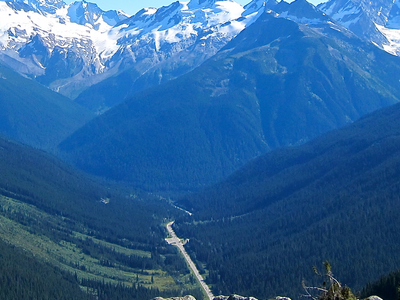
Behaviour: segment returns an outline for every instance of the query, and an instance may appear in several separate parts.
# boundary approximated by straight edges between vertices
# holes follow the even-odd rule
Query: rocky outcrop
[[[151,300],[196,300],[193,296],[189,295],[182,297],[178,297],[166,298],[166,299],[161,297],[157,297]]]
[[[252,297],[245,297],[237,295],[224,296],[220,295],[221,296],[214,297],[214,299],[212,300],[257,300],[256,298]],[[188,295],[184,297],[177,297],[167,298],[167,299],[159,297],[152,299],[153,300],[197,300],[193,297],[194,296]],[[283,297],[275,298],[278,300],[292,300],[289,298]],[[379,300],[377,299],[369,299],[372,300]]]
[[[213,299],[216,300],[257,300],[256,298],[252,297],[245,297],[237,295],[224,296],[220,295],[222,296],[218,296]]]
[[[365,299],[366,300],[384,300],[378,296],[372,295],[374,296],[371,296]]]

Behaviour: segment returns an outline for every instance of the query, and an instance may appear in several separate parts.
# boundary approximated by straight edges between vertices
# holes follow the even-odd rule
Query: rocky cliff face
[[[399,0],[378,0],[374,1],[360,0],[330,0],[317,6],[318,8],[360,37],[370,41],[390,53],[396,55],[400,55],[400,44],[397,38],[400,26],[399,11]]]

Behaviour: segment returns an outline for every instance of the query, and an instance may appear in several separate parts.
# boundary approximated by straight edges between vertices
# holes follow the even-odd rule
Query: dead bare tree
[[[343,286],[341,284],[333,275],[329,261],[324,261],[325,274],[320,273],[314,265],[313,269],[316,274],[324,279],[322,287],[314,287],[307,286],[303,280],[302,285],[306,294],[302,296],[310,298],[314,300],[357,300],[349,287]]]

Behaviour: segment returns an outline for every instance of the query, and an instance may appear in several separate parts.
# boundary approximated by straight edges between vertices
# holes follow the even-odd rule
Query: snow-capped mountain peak
[[[260,11],[264,12],[266,8],[269,8],[274,6],[279,2],[276,0],[252,0],[252,1],[244,6],[245,11],[243,15],[248,15],[259,12]]]
[[[400,55],[400,17],[399,0],[376,0],[372,1],[368,0],[331,0],[318,6],[321,10],[345,27],[349,29],[357,35],[362,38],[370,41],[388,52],[396,55]]]
[[[77,1],[68,5],[61,0],[24,0],[4,1],[0,0],[0,19],[4,22],[0,23],[0,46],[3,50],[0,60],[17,67],[19,71],[60,92],[72,97],[83,88],[133,65],[140,72],[146,72],[155,65],[173,57],[178,53],[184,53],[191,47],[191,65],[195,60],[194,67],[211,56],[248,25],[255,16],[242,17],[244,7],[232,0],[203,0],[177,1],[165,7],[143,9],[131,17],[119,11],[103,11],[96,4],[84,1]],[[89,77],[92,80],[82,80]]]
[[[240,17],[244,10],[242,6],[234,1],[230,0],[218,0],[220,1],[210,0],[206,1],[202,0],[193,0],[189,2],[178,1],[174,2],[168,6],[164,6],[158,9],[150,8],[143,9],[129,19],[124,22],[129,25],[129,28],[133,28],[144,27],[148,29],[153,27],[162,28],[160,31],[173,27],[180,23],[190,24],[194,24],[208,27],[227,22]]]
[[[48,14],[54,14],[57,10],[66,6],[66,3],[62,0],[12,0],[6,2],[10,3],[15,8],[30,8],[34,11],[45,15]],[[0,0],[3,1],[7,1],[5,0]]]
[[[0,60],[22,73],[72,98],[89,86],[132,67],[139,77],[162,66],[169,66],[180,71],[169,71],[169,76],[163,76],[163,71],[157,71],[156,80],[175,77],[192,69],[214,54],[266,12],[272,11],[282,18],[288,18],[299,23],[315,24],[319,22],[326,22],[326,15],[305,0],[297,0],[291,3],[274,0],[253,0],[244,7],[233,0],[198,0],[176,1],[167,6],[156,8],[144,8],[133,16],[129,16],[120,11],[104,11],[95,4],[82,0],[67,5],[63,0],[0,0]],[[367,0],[331,0],[317,7],[357,34],[357,30],[370,37],[373,42],[390,52],[395,53],[396,44],[388,44],[389,37],[397,34],[393,29],[383,28],[386,24],[392,28],[400,28],[400,11],[399,0],[377,0],[372,4]],[[365,24],[371,27],[366,30]]]
[[[87,24],[91,24],[94,28],[98,30],[100,28],[101,22],[104,22],[110,26],[114,26],[118,23],[130,17],[123,12],[114,10],[105,12],[98,7],[97,4],[91,3],[84,1],[77,1],[70,4],[67,9],[67,16],[69,17],[71,22],[83,25]]]
[[[39,10],[43,12],[50,13],[54,13],[56,10],[61,8],[65,6],[66,5],[64,1],[60,0],[25,0],[24,2],[30,5],[31,6],[35,7]]]
[[[283,1],[278,4],[276,9],[279,13],[279,17],[286,18],[290,19],[298,23],[312,24],[316,24],[327,21],[329,18],[317,8],[312,4],[305,0],[296,0],[289,4]]]
[[[165,6],[158,9],[143,9],[129,19],[124,21],[125,26],[120,25],[122,34],[119,43],[134,46],[139,44],[143,41],[150,41],[154,42],[154,49],[160,52],[163,45],[171,45],[185,40],[185,43],[193,43],[201,33],[203,40],[205,39],[204,32],[215,33],[215,27],[235,20],[241,17],[244,9],[241,5],[231,0],[216,1],[212,0],[205,1],[199,0],[194,0],[189,2],[181,2],[177,1],[168,6]],[[238,33],[237,31],[230,36],[227,31],[219,37],[222,39],[228,40]],[[239,31],[244,28],[243,26]]]

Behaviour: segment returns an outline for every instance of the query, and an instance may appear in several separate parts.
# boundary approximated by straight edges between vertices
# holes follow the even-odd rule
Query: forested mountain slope
[[[32,290],[32,282],[37,281],[37,288],[41,289],[40,272],[54,272],[54,278],[65,278],[74,286],[82,285],[87,292],[97,295],[96,299],[150,299],[160,295],[172,296],[182,293],[196,293],[197,289],[184,262],[172,247],[168,247],[164,240],[165,232],[162,224],[168,219],[174,219],[181,213],[165,201],[128,189],[95,180],[41,151],[0,138],[0,239],[17,248],[29,256],[27,267],[23,272],[19,264],[4,263],[4,270],[8,270],[10,274],[19,274],[21,280],[17,283],[12,275],[2,274],[2,278],[13,283],[0,293],[23,293],[24,285],[28,285],[24,296],[36,291],[38,299],[45,299],[54,292],[54,281],[50,281],[46,289]],[[0,256],[7,257],[10,251],[9,247],[0,243]],[[18,260],[18,251],[9,261]],[[57,294],[51,299],[66,299]],[[65,283],[60,283],[60,292],[65,287]],[[71,287],[70,299],[78,299],[71,295],[74,290]],[[50,265],[42,267],[42,262],[46,262]],[[51,271],[54,267],[59,271]],[[36,264],[37,270],[32,270]],[[4,262],[0,259],[0,266]]]
[[[61,155],[82,169],[97,175],[128,182],[142,188],[153,190],[193,190],[218,181],[251,159],[269,150],[283,146],[300,144],[324,132],[344,125],[357,119],[364,114],[399,101],[400,89],[399,85],[400,63],[399,59],[359,39],[305,1],[299,0],[290,4],[284,3],[276,6],[276,12],[266,12],[252,25],[243,31],[217,55],[190,73],[158,87],[141,92],[88,124],[60,144]]]
[[[400,293],[399,289],[400,283],[400,270],[392,272],[389,274],[383,276],[378,280],[374,282],[370,283],[362,290],[361,297],[365,297],[367,295],[376,295],[386,300],[395,300],[399,298]]]
[[[10,300],[46,299],[63,300],[68,300],[72,299],[81,300],[93,299],[80,289],[78,282],[74,276],[65,272],[62,272],[47,264],[38,262],[34,257],[28,255],[22,251],[5,243],[0,240],[0,267],[2,271],[0,277],[0,298]]]
[[[38,148],[49,150],[54,149],[56,145],[91,119],[93,114],[64,96],[54,92],[43,86],[18,74],[5,66],[0,65],[0,135],[25,143]]]
[[[201,193],[185,198],[178,204],[193,212],[193,216],[176,222],[175,228],[181,238],[190,238],[188,246],[210,272],[207,281],[214,285],[216,293],[236,293],[264,298],[281,293],[298,299],[302,291],[301,280],[309,281],[312,273],[310,266],[318,265],[327,259],[334,267],[335,276],[354,290],[359,290],[367,283],[400,267],[398,233],[400,229],[398,219],[400,208],[399,190],[400,174],[400,128],[399,124],[400,106],[396,105],[371,114],[342,129],[331,132],[304,145],[272,152],[252,161],[225,181]]]
[[[194,195],[185,198],[185,207],[196,213],[196,218],[225,217],[240,215],[264,208],[270,203],[265,200],[278,199],[300,190],[317,180],[325,180],[325,176],[335,179],[334,183],[349,184],[357,181],[356,176],[367,176],[376,167],[389,167],[388,162],[395,162],[397,151],[395,144],[400,133],[400,127],[397,121],[400,114],[400,106],[396,105],[377,111],[362,118],[356,122],[341,129],[330,132],[302,146],[279,149],[255,159],[221,183]],[[385,173],[395,167],[391,166]],[[273,190],[269,184],[274,184]],[[222,193],[225,197],[219,197]]]

